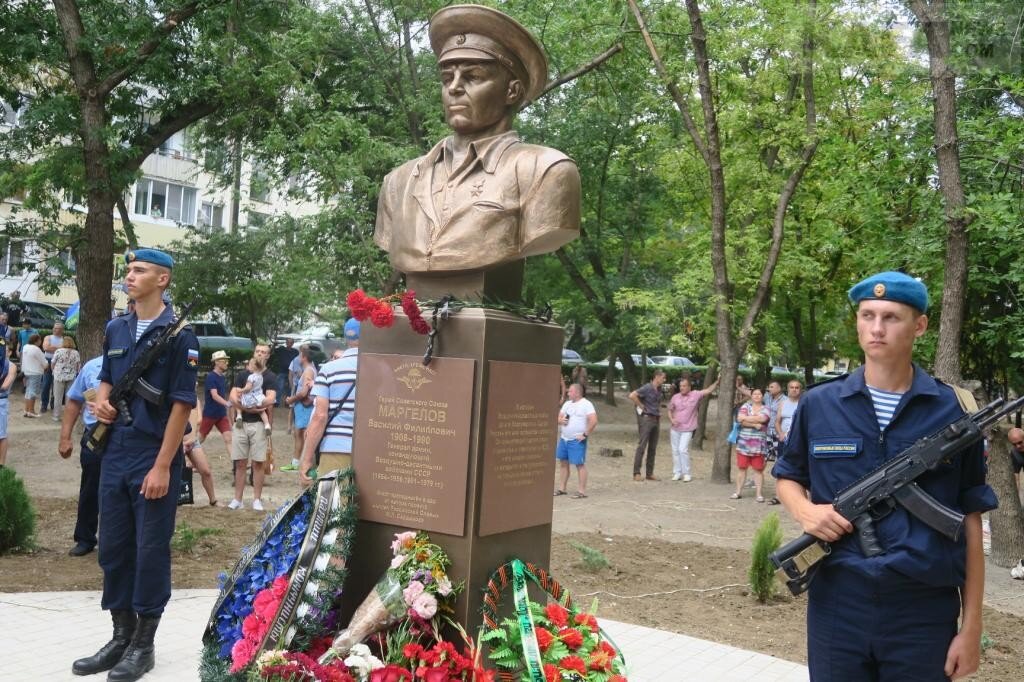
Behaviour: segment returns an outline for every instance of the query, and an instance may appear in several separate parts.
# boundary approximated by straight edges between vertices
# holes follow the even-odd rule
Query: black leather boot
[[[120,660],[130,643],[137,624],[137,618],[134,611],[126,610],[111,610],[111,616],[113,623],[113,635],[111,640],[92,656],[74,661],[72,670],[75,675],[89,675],[108,670],[114,667]]]
[[[120,661],[111,669],[108,675],[108,682],[135,682],[154,667],[155,662],[154,637],[161,617],[140,616],[131,642]]]

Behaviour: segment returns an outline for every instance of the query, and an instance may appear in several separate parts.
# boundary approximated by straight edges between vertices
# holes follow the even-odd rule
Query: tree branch
[[[653,40],[635,0],[627,0],[658,72],[666,86],[683,119],[684,126],[692,139],[695,146],[706,164],[711,163],[708,148],[700,134],[691,113],[686,99],[676,84],[671,78],[661,59]]]
[[[816,0],[809,0],[810,12],[803,47],[804,70],[802,77],[805,108],[805,130],[808,140],[801,153],[800,161],[788,177],[777,202],[772,229],[771,243],[754,296],[745,314],[737,339],[737,345],[741,353],[745,350],[755,321],[766,302],[771,281],[780,256],[784,232],[785,214],[802,178],[814,157],[818,144],[814,82],[814,43],[812,29],[815,20]]]
[[[541,98],[553,90],[595,69],[616,54],[624,49],[622,43],[617,43],[584,65],[566,74],[555,80],[549,82],[537,99]]]
[[[206,9],[216,3],[193,0],[180,8],[167,13],[163,21],[156,26],[151,37],[138,48],[133,58],[129,63],[106,76],[96,87],[97,95],[102,98],[108,94],[118,85],[130,76],[149,60],[166,38],[185,21],[200,11],[202,4]]]
[[[134,154],[126,158],[124,168],[131,171],[138,169],[146,158],[162,143],[168,139],[175,133],[211,114],[221,108],[221,103],[216,100],[207,98],[197,101],[187,102],[170,111],[144,132],[130,139],[130,147],[135,150]]]

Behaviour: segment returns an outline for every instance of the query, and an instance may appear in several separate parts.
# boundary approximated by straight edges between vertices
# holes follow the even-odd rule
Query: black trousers
[[[73,537],[76,543],[84,544],[91,548],[96,546],[97,542],[98,519],[99,513],[99,487],[101,463],[100,458],[91,451],[87,444],[87,436],[83,436],[81,443],[80,461],[82,470],[76,523]]]

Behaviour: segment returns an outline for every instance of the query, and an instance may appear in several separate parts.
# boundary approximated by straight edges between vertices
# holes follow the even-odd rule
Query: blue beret
[[[140,261],[152,263],[173,270],[174,262],[171,256],[164,252],[159,250],[146,248],[148,249],[140,249],[133,251],[128,251],[125,255],[125,263],[129,264],[135,261]]]
[[[346,340],[359,340],[361,324],[356,318],[351,318],[344,324],[344,336]]]
[[[876,274],[864,279],[849,290],[848,295],[851,302],[855,305],[864,300],[887,300],[907,304],[922,312],[927,312],[929,304],[928,290],[922,282],[903,273],[890,271]]]

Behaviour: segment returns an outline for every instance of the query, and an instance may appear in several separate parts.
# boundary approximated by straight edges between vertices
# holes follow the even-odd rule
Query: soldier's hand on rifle
[[[167,494],[169,486],[169,467],[163,466],[156,464],[149,471],[143,481],[140,492],[146,499],[158,499]]]
[[[73,451],[73,446],[70,437],[67,438],[61,437],[59,441],[58,450],[59,455],[63,458],[66,459],[70,457]]]
[[[95,402],[95,413],[98,420],[107,424],[112,424],[118,418],[118,410],[107,400]]]
[[[837,512],[831,504],[814,504],[809,502],[797,511],[797,517],[803,529],[807,533],[827,542],[837,542],[843,535],[853,531],[853,525],[845,518]]]

